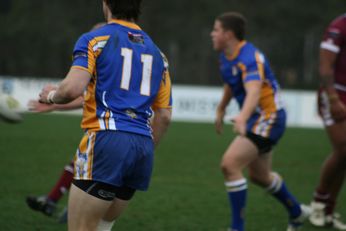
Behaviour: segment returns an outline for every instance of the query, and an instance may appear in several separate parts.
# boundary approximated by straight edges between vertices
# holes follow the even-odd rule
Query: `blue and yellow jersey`
[[[84,129],[92,131],[109,130],[117,130],[151,136],[151,128],[149,120],[153,113],[152,109],[157,108],[171,108],[172,104],[171,87],[171,83],[168,68],[168,63],[164,56],[146,33],[141,30],[136,24],[130,22],[119,20],[112,20],[106,25],[98,29],[85,34],[80,37],[75,46],[73,54],[73,63],[72,68],[79,68],[89,72],[92,76],[84,95],[83,117],[81,126]]]
[[[274,75],[266,58],[255,46],[248,42],[242,41],[232,57],[227,57],[223,52],[220,56],[220,69],[224,83],[228,83],[232,90],[233,96],[241,109],[245,100],[246,92],[244,87],[244,83],[255,80],[263,82],[259,102],[255,112],[268,116],[272,113],[282,109],[283,107],[279,94],[279,85],[276,80]]]

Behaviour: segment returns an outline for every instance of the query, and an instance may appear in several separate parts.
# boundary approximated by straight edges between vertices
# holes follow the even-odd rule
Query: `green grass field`
[[[212,124],[173,123],[167,135],[156,152],[155,167],[150,190],[145,193],[139,192],[132,201],[128,209],[116,224],[113,230],[132,231],[224,231],[229,222],[229,214],[228,203],[223,184],[223,179],[219,169],[219,162],[223,153],[233,136],[230,126],[226,128],[227,132],[222,136],[216,136]],[[66,225],[57,224],[55,220],[36,212],[31,211],[25,204],[25,197],[31,194],[38,195],[47,193],[61,172],[65,164],[69,162],[76,149],[82,134],[79,124],[80,118],[58,115],[26,115],[24,122],[17,124],[7,124],[0,122],[0,153],[1,157],[0,168],[0,230],[13,231],[48,231],[67,230]],[[290,128],[274,152],[274,169],[282,174],[291,190],[302,202],[310,202],[313,190],[317,183],[321,164],[329,150],[329,144],[323,130],[315,129],[297,129]],[[278,203],[259,188],[250,184],[248,197],[247,218],[247,231],[280,231],[285,230],[287,221],[286,212]],[[346,216],[346,207],[341,208],[346,199],[344,190],[341,194],[339,206],[339,211]],[[319,230],[308,224],[302,230]],[[66,198],[59,205],[61,210],[66,202]]]

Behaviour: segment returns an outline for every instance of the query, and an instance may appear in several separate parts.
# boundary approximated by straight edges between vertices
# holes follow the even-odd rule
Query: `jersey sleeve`
[[[238,66],[242,73],[242,78],[244,83],[248,82],[249,81],[259,81],[264,80],[264,64],[265,60],[264,57],[260,52],[256,51],[253,55],[253,53],[244,60],[238,63]]]
[[[339,53],[340,51],[340,47],[342,47],[344,42],[345,42],[346,36],[346,22],[345,17],[339,17],[330,24],[326,30],[324,34],[323,39],[320,45],[321,49],[325,49],[335,53]]]
[[[92,75],[93,75],[95,69],[96,63],[96,59],[95,54],[93,50],[93,39],[88,38],[87,34],[83,34],[78,40],[75,45],[73,53],[73,62],[72,67],[86,70],[87,71]]]
[[[170,75],[168,69],[166,69],[163,74],[163,77],[160,86],[159,91],[155,99],[153,105],[152,103],[152,107],[155,111],[155,109],[163,108],[167,109],[172,108],[172,97],[171,82]]]

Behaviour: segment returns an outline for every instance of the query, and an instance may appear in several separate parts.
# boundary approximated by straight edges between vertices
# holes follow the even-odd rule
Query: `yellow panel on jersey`
[[[172,101],[171,90],[171,81],[170,76],[168,71],[165,71],[164,73],[163,80],[162,80],[158,94],[152,106],[152,107],[154,110],[160,108],[171,108],[172,106],[171,99]]]
[[[98,120],[96,116],[96,106],[95,93],[96,83],[96,79],[97,78],[93,77],[90,82],[85,93],[84,98],[85,104],[84,102],[83,109],[83,117],[81,125],[82,128],[94,127],[96,131],[99,128],[99,124]]]
[[[275,102],[274,95],[274,91],[272,87],[266,82],[262,82],[262,87],[260,95],[259,104],[260,108],[262,108],[264,113],[265,113],[266,117],[265,119],[269,119],[267,118],[271,115],[269,114],[278,110],[276,105]]]

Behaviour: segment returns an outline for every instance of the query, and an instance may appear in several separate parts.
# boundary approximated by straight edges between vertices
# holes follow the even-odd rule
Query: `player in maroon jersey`
[[[320,60],[319,71],[321,78],[321,88],[319,92],[319,112],[332,145],[332,151],[325,161],[322,167],[319,184],[314,194],[314,198],[311,204],[313,211],[309,221],[316,226],[326,226],[333,227],[338,230],[346,230],[346,225],[340,221],[340,216],[334,212],[337,198],[345,178],[346,166],[346,13],[336,18],[328,27],[326,31],[320,47]]]

